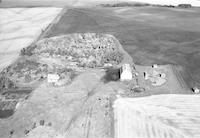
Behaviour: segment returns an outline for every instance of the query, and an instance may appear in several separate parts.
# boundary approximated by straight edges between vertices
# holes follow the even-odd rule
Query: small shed
[[[47,79],[49,83],[53,83],[58,82],[58,81],[60,78],[58,74],[48,74]]]
[[[120,69],[120,80],[123,81],[128,81],[132,80],[133,76],[132,75],[132,69],[130,64],[123,64],[121,68]]]

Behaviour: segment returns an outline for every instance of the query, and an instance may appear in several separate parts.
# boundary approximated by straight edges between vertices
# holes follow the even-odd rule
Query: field
[[[200,38],[199,40],[200,32],[200,18],[198,18],[200,15],[200,9],[196,8],[185,9],[177,8],[154,7],[148,6],[143,7],[125,7],[103,8],[99,7],[91,8],[76,8],[70,9],[62,16],[60,21],[51,28],[47,33],[45,37],[49,37],[63,34],[67,34],[77,32],[99,32],[108,33],[114,35],[120,42],[126,51],[132,56],[133,60],[136,64],[142,65],[161,64],[172,64],[179,65],[182,71],[182,75],[190,87],[194,86],[199,85],[200,79],[200,61],[199,63],[200,55]]]
[[[67,8],[61,12],[61,19],[57,22],[53,21],[48,29],[41,33],[40,40],[27,47],[20,47],[21,51],[17,60],[6,68],[1,71],[0,76],[1,79],[0,84],[0,137],[25,138],[41,137],[66,138],[109,138],[114,137],[113,124],[114,126],[113,117],[114,100],[118,97],[127,97],[139,101],[137,97],[143,97],[151,100],[152,95],[163,96],[160,94],[167,94],[173,97],[169,103],[166,98],[166,103],[172,106],[162,106],[166,111],[164,117],[168,122],[167,127],[172,128],[174,117],[181,117],[182,127],[174,129],[184,133],[187,127],[187,134],[192,137],[198,137],[200,131],[196,131],[199,125],[193,125],[192,130],[188,121],[199,124],[199,103],[197,106],[193,99],[199,100],[199,95],[192,95],[191,87],[200,85],[200,61],[199,63],[200,55],[200,17],[200,9],[196,8],[190,8],[186,9],[149,6],[148,5],[137,7],[103,7],[99,6],[88,8]],[[130,81],[119,81],[120,77],[120,66],[125,63],[130,63],[133,79]],[[155,108],[151,108],[159,113],[163,111],[160,103],[164,98],[156,98],[155,102],[148,102],[154,104]],[[163,130],[172,137],[176,137],[176,134],[171,135],[171,129],[165,129],[161,130],[159,124],[153,123],[155,130],[160,131],[155,136],[162,134]],[[158,115],[143,114],[155,122],[164,119]],[[184,104],[178,101],[179,104],[171,104],[176,98],[174,94],[178,95],[183,94],[185,99],[180,99]],[[58,75],[59,79],[56,83],[51,83],[48,78],[49,74]],[[143,101],[135,105],[143,113],[142,107]],[[122,115],[131,117],[125,109]],[[180,105],[184,106],[183,110],[175,110]],[[119,106],[134,113],[136,108],[133,110]],[[146,131],[143,130],[139,132],[145,134],[152,131]],[[178,115],[167,120],[169,116],[174,114]],[[153,64],[160,64],[155,68],[149,65]],[[137,111],[135,116],[131,115],[133,119],[138,117]],[[144,124],[139,117],[139,125]],[[132,136],[138,130],[132,129],[133,131]],[[143,106],[150,109],[148,104]],[[190,98],[185,102],[186,96]],[[188,116],[182,119],[182,115]],[[152,122],[147,120],[147,124]],[[153,111],[148,110],[150,114]]]

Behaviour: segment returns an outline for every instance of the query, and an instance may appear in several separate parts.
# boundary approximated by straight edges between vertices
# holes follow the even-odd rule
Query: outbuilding
[[[123,64],[121,68],[120,69],[120,80],[123,81],[128,81],[132,80],[133,76],[132,75],[132,69],[130,64]]]
[[[58,82],[59,78],[60,78],[58,74],[48,74],[47,79],[49,83],[53,83]]]

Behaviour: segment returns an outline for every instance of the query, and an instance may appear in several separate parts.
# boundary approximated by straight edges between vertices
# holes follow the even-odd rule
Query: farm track
[[[181,71],[179,70],[180,66],[178,65],[172,65],[170,66],[173,73],[176,77],[177,81],[179,82],[180,86],[183,90],[187,90],[188,88],[188,87],[184,79],[183,80],[183,75]]]

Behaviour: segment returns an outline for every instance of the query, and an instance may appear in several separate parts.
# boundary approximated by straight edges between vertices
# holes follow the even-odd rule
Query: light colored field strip
[[[140,98],[121,98],[117,99],[114,103],[115,131],[115,138],[200,138],[200,132],[199,130],[200,126],[200,95],[157,95],[153,96]]]
[[[33,40],[35,40],[48,25],[50,23],[51,23],[56,16],[61,10],[60,8],[9,8],[7,9],[0,9],[0,24],[1,28],[0,35],[0,53],[5,53],[15,52],[20,50],[24,47],[30,45]]]
[[[60,12],[63,8],[7,8],[5,9],[0,9],[0,70],[6,66],[12,63],[17,58],[19,53],[21,49],[28,46],[37,39],[40,35],[45,29],[54,19]]]

